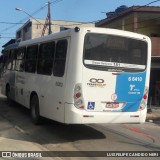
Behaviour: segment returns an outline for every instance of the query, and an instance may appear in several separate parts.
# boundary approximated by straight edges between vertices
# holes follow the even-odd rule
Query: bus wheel
[[[30,106],[31,114],[32,122],[35,124],[39,124],[40,122],[39,106],[39,101],[37,95],[33,95],[31,98]]]
[[[10,86],[8,84],[6,87],[6,95],[8,101],[10,98]]]

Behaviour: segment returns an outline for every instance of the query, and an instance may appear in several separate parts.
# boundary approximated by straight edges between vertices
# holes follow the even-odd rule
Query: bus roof
[[[72,28],[64,31],[59,32],[44,36],[45,37],[42,37],[31,39],[24,41],[19,42],[9,45],[6,47],[5,46],[5,50],[6,50],[13,48],[12,49],[19,47],[21,47],[27,45],[32,45],[30,44],[34,45],[35,43],[39,43],[47,41],[58,38],[62,38],[64,37],[71,36],[72,33],[79,32],[80,30],[96,33],[105,33],[110,34],[119,35],[127,37],[132,37],[136,38],[135,37],[143,39],[148,39],[148,37],[144,35],[137,33],[126,31],[114,29],[107,28],[91,27],[74,27],[76,28]]]

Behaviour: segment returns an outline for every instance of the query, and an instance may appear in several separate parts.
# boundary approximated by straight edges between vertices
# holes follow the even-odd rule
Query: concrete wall
[[[22,41],[30,39],[35,38],[41,37],[45,22],[45,20],[37,19],[37,21],[33,19],[30,19],[29,21],[18,30],[17,29],[16,35],[16,37],[17,41],[18,39]],[[77,26],[90,27],[95,27],[95,24],[93,23],[87,23],[64,21],[51,21],[51,27],[52,33],[60,32],[62,30],[60,29],[67,28],[73,28]],[[48,25],[45,31],[45,34],[43,35],[47,35],[48,33]],[[18,35],[17,33],[20,32],[21,32],[21,36],[19,38],[17,35]],[[31,25],[28,24],[31,23]]]

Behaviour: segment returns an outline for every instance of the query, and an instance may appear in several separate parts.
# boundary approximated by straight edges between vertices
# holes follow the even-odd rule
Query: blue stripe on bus
[[[116,102],[125,102],[126,104],[126,105],[122,110],[122,112],[133,112],[137,111],[140,105],[140,103],[142,99],[144,93],[145,83],[146,76],[146,72],[141,72],[143,73],[121,73],[121,74],[117,76],[116,83],[116,90],[117,98]]]

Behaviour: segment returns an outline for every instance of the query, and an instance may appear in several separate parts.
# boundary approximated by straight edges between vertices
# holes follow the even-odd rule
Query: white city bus
[[[6,95],[8,99],[14,100],[31,110],[31,116],[34,123],[38,123],[41,117],[46,117],[53,120],[64,123],[71,124],[108,123],[140,123],[145,122],[147,108],[147,104],[149,85],[150,63],[151,55],[151,43],[148,37],[140,34],[118,30],[102,28],[77,28],[53,34],[40,38],[30,40],[14,44],[6,47],[3,53],[4,61],[4,67],[2,93]]]

